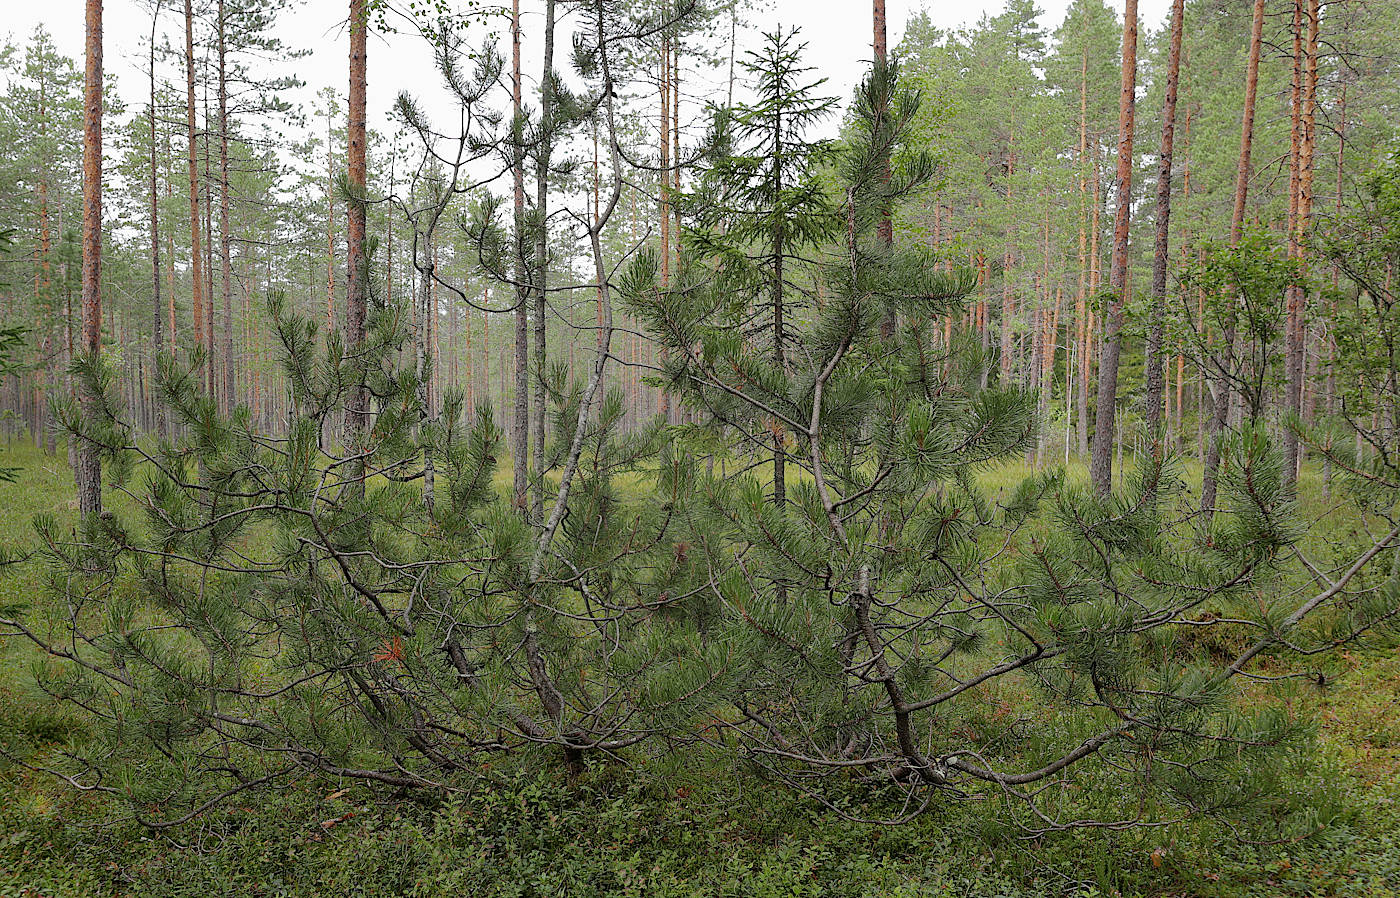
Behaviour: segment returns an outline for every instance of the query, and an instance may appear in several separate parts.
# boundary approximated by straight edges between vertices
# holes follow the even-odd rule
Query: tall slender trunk
[[[1093,146],[1093,165],[1091,195],[1090,230],[1088,306],[1086,312],[1079,384],[1079,396],[1081,415],[1085,422],[1079,449],[1081,457],[1089,455],[1088,429],[1090,385],[1097,355],[1096,314],[1094,307],[1098,300],[1101,277],[1101,253],[1100,249],[1102,200],[1102,175],[1099,163],[1099,145],[1096,137]]]
[[[876,66],[884,66],[888,64],[886,0],[872,0],[873,40],[873,55]],[[880,338],[883,344],[890,345],[897,335],[897,317],[892,305],[885,313],[880,324]],[[893,236],[891,210],[886,207],[881,210],[881,216],[877,226],[877,234],[880,241],[887,247],[892,246]],[[888,159],[885,159],[883,177],[887,182],[891,176]],[[878,117],[884,110],[877,110]]]
[[[1002,282],[1002,301],[1000,321],[1000,338],[999,345],[1001,386],[1006,387],[1011,383],[1013,355],[1013,321],[1015,292],[1012,280],[1012,270],[1015,259],[1015,249],[1018,239],[1018,230],[1013,209],[1015,164],[1016,160],[1014,145],[1015,136],[1013,123],[1008,150],[1006,205],[1008,217],[1007,239],[1003,259]]]
[[[671,165],[670,154],[670,65],[669,36],[663,33],[661,43],[660,82],[660,100],[659,151],[659,199],[661,258],[661,286],[663,291],[669,289],[671,265],[670,200],[669,170]],[[659,396],[660,413],[669,424],[671,420],[671,403],[668,391],[663,387]],[[661,351],[662,364],[665,365],[669,358],[668,348],[663,347]]]
[[[198,160],[196,137],[195,96],[195,67],[193,36],[193,16],[192,0],[184,0],[185,28],[186,111],[191,243],[192,306],[195,344],[199,347],[205,345],[204,319],[204,261],[201,239]]]
[[[1331,322],[1335,320],[1335,300],[1329,303],[1328,323],[1323,336],[1327,348],[1326,373],[1324,384],[1324,412],[1330,424],[1335,413],[1336,389],[1335,365],[1336,361],[1336,344]],[[1347,105],[1349,81],[1343,79],[1339,101],[1338,148],[1337,152],[1334,214],[1339,221],[1342,214],[1343,175],[1348,122]],[[1334,473],[1331,452],[1323,454],[1323,496],[1330,500]],[[1340,271],[1334,265],[1332,273],[1334,293],[1340,281]],[[1350,37],[1350,17],[1345,20],[1345,37]],[[1345,54],[1349,40],[1344,40],[1343,53]]]
[[[231,256],[229,214],[230,191],[228,158],[229,126],[227,114],[226,42],[225,0],[218,0],[217,8],[218,22],[218,95],[220,138],[220,246],[222,305],[222,343],[223,382],[221,386],[222,406],[226,413],[234,407],[236,391],[233,352],[233,319],[231,285]]]
[[[1184,421],[1184,395],[1185,356],[1184,347],[1179,347],[1176,356],[1176,388],[1174,409],[1170,424],[1178,451],[1184,450],[1185,444]],[[1185,114],[1182,153],[1182,197],[1183,215],[1191,197],[1191,128],[1194,110],[1189,103]],[[1180,249],[1183,264],[1189,256],[1187,246],[1183,244]],[[1205,413],[1198,402],[1198,418]]]
[[[1293,163],[1295,188],[1289,239],[1290,254],[1302,265],[1305,261],[1304,243],[1310,224],[1313,190],[1313,160],[1315,141],[1315,117],[1318,39],[1320,23],[1320,8],[1318,0],[1308,0],[1305,13],[1302,0],[1295,1],[1293,120]],[[1306,324],[1304,316],[1307,299],[1306,288],[1299,283],[1287,287],[1285,334],[1285,412],[1295,421],[1301,414],[1305,363]],[[1283,428],[1283,470],[1285,481],[1291,485],[1297,474],[1300,458],[1298,434],[1291,422]],[[1302,39],[1301,20],[1305,15],[1307,19],[1307,37],[1305,45]]]
[[[537,468],[532,500],[531,519],[537,523],[544,521],[544,478],[546,402],[545,376],[547,359],[546,328],[548,265],[548,206],[554,122],[554,41],[556,0],[545,0],[544,54],[541,87],[541,127],[536,169],[536,218],[534,236],[534,275],[532,284],[534,297],[534,358],[536,370],[534,398],[534,455]]]
[[[731,25],[728,78],[726,107],[733,107],[733,92],[735,72],[735,62],[737,43],[737,14],[738,0],[731,0],[730,11]]]
[[[387,307],[393,307],[394,257],[394,221],[392,215],[387,217],[385,228],[386,247],[385,302]],[[395,167],[397,158],[397,133],[392,142],[389,164],[390,196],[395,195],[396,185]]]
[[[592,220],[596,227],[601,215],[601,172],[599,155],[598,124],[596,116],[591,123],[591,130],[593,157],[593,201]],[[624,367],[622,372],[624,395],[630,398],[631,424],[635,425],[640,418],[639,392],[635,378],[628,382],[628,368]],[[602,288],[595,284],[595,327],[601,331],[604,316]],[[572,375],[574,367],[574,345],[576,341],[570,340],[570,350],[569,369]],[[625,354],[629,342],[625,335],[623,349]],[[635,334],[631,341],[635,362]],[[633,197],[633,214],[635,218],[635,197]]]
[[[1049,407],[1053,396],[1053,371],[1056,349],[1056,341],[1061,299],[1061,290],[1050,285],[1050,201],[1048,191],[1041,191],[1044,206],[1043,225],[1043,249],[1041,282],[1043,291],[1038,330],[1036,334],[1038,362],[1034,372],[1039,396],[1038,413],[1041,424],[1039,437],[1035,449],[1035,459],[1038,463],[1046,451],[1049,436],[1047,427]],[[1052,290],[1055,298],[1052,309],[1050,301]]]
[[[433,245],[433,229],[437,221],[436,214],[429,212],[427,233],[415,234],[415,252],[417,259],[419,295],[412,300],[418,305],[418,326],[413,329],[416,382],[416,396],[424,418],[431,417],[433,373],[437,355],[431,341],[436,314],[435,281],[436,254]],[[435,500],[435,465],[432,450],[426,442],[423,446],[423,502],[429,512],[433,511]]]
[[[771,253],[772,279],[770,286],[773,338],[773,361],[779,372],[785,372],[787,367],[785,352],[784,315],[784,236],[782,223],[775,221],[771,239]],[[773,500],[780,510],[786,502],[785,462],[786,458],[786,434],[780,422],[772,421],[773,465]],[[783,148],[782,135],[782,117],[780,112],[775,115],[773,132],[774,144],[771,162],[771,176],[773,180],[773,196],[781,196],[783,188],[782,175]]]
[[[1114,243],[1110,274],[1111,295],[1104,322],[1104,347],[1101,355],[1094,439],[1090,468],[1091,481],[1097,492],[1105,496],[1112,488],[1112,459],[1120,353],[1127,282],[1136,78],[1137,24],[1137,0],[1126,0],[1122,49],[1119,138],[1115,197],[1116,205]]]
[[[1079,264],[1078,281],[1075,304],[1076,350],[1082,367],[1087,356],[1086,346],[1088,331],[1086,294],[1089,264],[1086,229],[1088,212],[1087,205],[1087,179],[1085,165],[1087,150],[1087,74],[1088,48],[1086,40],[1081,57],[1080,110],[1080,124],[1078,150],[1079,198],[1079,218],[1078,241]],[[1075,384],[1067,385],[1067,402],[1069,402],[1069,392],[1078,388],[1076,420],[1076,437],[1078,453],[1082,456],[1088,453],[1087,377],[1081,376]]]
[[[350,45],[347,126],[347,180],[355,198],[346,204],[347,233],[346,342],[351,352],[362,353],[366,336],[367,272],[365,253],[366,219],[365,205],[359,200],[366,188],[367,176],[367,12],[365,0],[349,0]],[[363,453],[368,434],[369,406],[368,391],[362,377],[350,390],[346,412],[346,440],[352,453]],[[363,462],[354,466],[352,493],[363,494]]]
[[[166,230],[166,279],[168,338],[168,349],[172,357],[176,355],[177,347],[176,284],[174,256],[174,242],[173,227]],[[173,180],[174,176],[172,168],[166,168],[164,183],[164,193],[168,203],[173,196]],[[171,131],[165,131],[164,149],[164,157],[173,164],[171,137]]]
[[[1241,141],[1236,173],[1236,182],[1229,245],[1237,245],[1242,234],[1248,189],[1265,4],[1265,0],[1255,0],[1252,17],[1250,45],[1247,63],[1244,106],[1242,113]],[[1223,329],[1221,352],[1209,423],[1208,442],[1204,462],[1201,510],[1207,525],[1213,515],[1222,442],[1229,413],[1235,350],[1236,330],[1232,323]]]
[[[680,37],[678,31],[671,41],[672,59],[669,70],[672,98],[670,106],[672,119],[671,128],[671,174],[672,182],[671,187],[672,235],[677,269],[679,273],[682,236],[680,210],[681,170],[680,129]],[[682,412],[686,421],[694,411],[687,409]]]
[[[512,165],[514,200],[514,270],[517,283],[515,292],[514,395],[514,414],[512,430],[513,476],[513,505],[523,514],[528,512],[529,405],[529,292],[525,283],[529,276],[525,258],[525,223],[521,46],[519,0],[513,0],[511,24],[513,93],[512,146]]]
[[[165,312],[162,304],[161,287],[162,273],[161,269],[157,172],[156,115],[156,82],[154,66],[156,33],[162,0],[157,0],[152,13],[148,66],[149,82],[148,131],[149,141],[149,193],[152,279],[152,348],[151,367],[152,373],[157,369],[159,357],[163,351],[163,320]],[[155,397],[153,404],[155,426],[158,436],[163,439],[169,436],[164,403]]]
[[[1145,420],[1149,437],[1159,451],[1164,385],[1163,343],[1167,294],[1167,278],[1174,136],[1183,30],[1184,0],[1173,0],[1170,44],[1165,88],[1156,202],[1156,224],[1151,292],[1151,304],[1146,356]]]
[[[50,225],[49,192],[49,176],[47,160],[40,160],[37,190],[39,236],[34,285],[36,328],[44,334],[40,351],[40,360],[33,389],[33,401],[32,436],[36,444],[49,454],[56,450],[54,430],[49,424],[48,402],[49,370],[51,366],[51,335],[53,303],[51,276],[52,231]],[[39,129],[42,137],[47,138],[48,124],[47,80],[41,79],[39,85]],[[67,323],[71,329],[71,314]]]
[[[678,33],[671,42],[672,60],[670,67],[670,81],[672,94],[671,107],[672,122],[671,127],[672,157],[671,179],[672,199],[671,208],[673,217],[672,226],[673,241],[679,269],[682,236],[681,223],[681,205],[679,201],[681,189],[681,153],[680,108],[680,75],[681,69],[680,38]]]
[[[483,325],[481,347],[482,345],[483,375],[483,394],[487,403],[491,402],[491,360],[490,337],[490,314],[488,310],[490,298],[490,289],[488,285],[484,291],[482,318]]]
[[[83,193],[81,343],[83,352],[95,363],[101,351],[101,295],[100,291],[102,232],[103,8],[102,0],[87,0],[85,22],[84,131],[83,140]],[[76,476],[80,513],[85,519],[101,513],[101,464],[96,445],[83,439],[78,446]],[[80,395],[84,420],[90,424],[100,413],[101,400],[94,380],[82,384]]]
[[[335,329],[335,180],[333,150],[333,132],[332,121],[333,107],[328,105],[327,114],[327,134],[326,153],[327,175],[327,218],[326,299],[326,321],[327,333]]]
[[[215,329],[215,299],[213,207],[214,201],[214,191],[213,154],[211,146],[212,129],[209,102],[209,72],[206,58],[204,69],[202,106],[205,125],[202,134],[202,151],[204,170],[202,183],[203,197],[204,268],[205,324],[206,346],[205,387],[210,398],[218,400],[217,381],[218,366]]]

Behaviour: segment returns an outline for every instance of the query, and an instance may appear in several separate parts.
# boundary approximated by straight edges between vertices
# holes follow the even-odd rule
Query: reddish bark
[[[1110,299],[1104,322],[1104,346],[1100,361],[1099,383],[1090,471],[1091,480],[1096,491],[1102,495],[1110,492],[1112,481],[1112,457],[1122,330],[1127,287],[1129,228],[1134,127],[1137,52],[1137,0],[1126,0],[1122,52],[1119,137],[1116,184],[1116,208],[1113,252],[1110,270]]]
[[[367,16],[365,0],[350,0],[349,9],[350,42],[347,145],[347,176],[352,193],[363,195],[367,179],[366,140],[367,70]],[[356,350],[364,345],[367,293],[364,247],[366,231],[365,207],[362,202],[353,201],[347,204],[347,267],[346,326],[347,344]],[[350,391],[346,417],[348,442],[353,449],[360,449],[368,431],[368,391],[361,382]]]
[[[187,97],[186,112],[190,212],[191,244],[192,304],[195,344],[201,346],[205,345],[204,274],[204,260],[201,242],[201,231],[195,109],[195,65],[193,35],[194,14],[191,0],[185,0],[185,60]]]
[[[86,58],[84,91],[81,348],[94,362],[101,352],[101,295],[100,291],[102,232],[103,0],[86,0],[85,53]],[[84,518],[101,513],[101,468],[96,446],[83,439],[77,448],[76,477],[80,512]],[[94,383],[86,383],[79,389],[84,420],[90,425],[99,412],[101,399]]]
[[[233,357],[233,320],[231,286],[231,240],[229,220],[229,206],[230,194],[228,156],[229,127],[227,113],[226,47],[226,21],[224,0],[218,0],[217,9],[218,100],[220,135],[220,248],[222,303],[222,363],[221,406],[226,413],[232,409],[235,401],[235,369]]]
[[[1305,258],[1304,243],[1310,224],[1313,188],[1313,154],[1315,142],[1315,118],[1318,40],[1320,13],[1318,0],[1308,0],[1305,13],[1302,0],[1296,0],[1294,22],[1294,61],[1292,125],[1292,173],[1293,189],[1290,204],[1289,253],[1300,262]],[[1305,361],[1305,326],[1306,288],[1299,283],[1288,286],[1286,298],[1285,353],[1285,412],[1292,417],[1301,416]],[[1300,454],[1297,432],[1287,425],[1283,434],[1283,471],[1286,481],[1291,483],[1296,476]],[[1302,20],[1307,17],[1307,40],[1303,43]]]

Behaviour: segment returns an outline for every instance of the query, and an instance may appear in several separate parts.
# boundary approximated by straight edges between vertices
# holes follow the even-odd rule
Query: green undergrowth
[[[113,818],[101,799],[62,790],[12,771],[0,780],[0,896],[417,895],[528,896],[896,896],[1287,895],[1394,896],[1400,875],[1400,816],[1393,767],[1377,782],[1348,766],[1364,745],[1347,729],[1325,743],[1323,755],[1301,790],[1341,785],[1348,810],[1306,840],[1282,845],[1247,845],[1222,827],[1198,821],[1161,829],[1069,832],[1031,839],[971,807],[951,802],[902,827],[853,823],[795,798],[716,771],[696,771],[641,787],[623,769],[592,769],[576,782],[549,776],[480,785],[446,799],[384,801],[365,790],[317,780],[246,798],[183,827],[154,834]],[[1393,689],[1400,670],[1393,656],[1374,660]]]
[[[1366,645],[1344,654],[1326,687],[1300,691],[1297,712],[1316,717],[1319,737],[1280,787],[1296,790],[1314,817],[1288,829],[1289,841],[1273,842],[1200,818],[1154,828],[1070,831],[1029,838],[994,808],[948,800],[900,827],[854,822],[739,769],[687,754],[684,766],[594,765],[572,782],[562,773],[524,776],[504,764],[444,796],[387,796],[360,786],[308,778],[276,791],[250,792],[188,824],[156,832],[139,826],[101,793],[76,791],[47,775],[0,758],[0,896],[355,896],[382,895],[541,896],[1061,896],[1400,896],[1400,654],[1394,645]],[[25,763],[37,768],[84,724],[26,686],[34,655],[15,640],[0,640],[0,739],[22,739]],[[13,554],[32,544],[31,517],[42,512],[65,522],[76,516],[67,459],[22,448],[7,453],[6,463],[24,468],[17,484],[0,484],[0,547]],[[1315,475],[1303,481],[1303,496],[1321,547],[1360,525],[1325,506]],[[25,565],[0,569],[0,608],[21,608],[37,600],[43,570]],[[979,473],[982,485],[993,490],[1029,471],[1019,465]],[[133,510],[127,497],[110,490],[105,501],[120,514]]]

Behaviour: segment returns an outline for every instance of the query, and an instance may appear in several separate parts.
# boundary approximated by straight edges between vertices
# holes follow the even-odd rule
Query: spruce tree
[[[696,225],[686,234],[687,247],[699,264],[713,267],[736,314],[734,326],[747,335],[754,350],[767,355],[776,373],[789,370],[788,319],[804,311],[812,293],[801,271],[807,253],[831,236],[837,223],[816,168],[829,146],[806,136],[811,128],[832,113],[833,100],[815,95],[824,80],[808,81],[809,68],[802,66],[795,30],[765,34],[761,50],[749,52],[741,65],[753,84],[755,99],[732,109],[722,109],[716,115],[709,147],[710,165],[685,208]],[[786,502],[787,430],[775,419],[764,438],[772,445],[772,499],[780,507]]]

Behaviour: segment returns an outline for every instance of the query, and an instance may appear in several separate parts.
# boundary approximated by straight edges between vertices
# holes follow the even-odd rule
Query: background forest
[[[350,0],[342,31],[318,37],[288,33],[293,0],[144,0],[143,95],[117,89],[102,55],[103,0],[88,0],[85,56],[66,58],[43,27],[0,48],[0,816],[0,894],[550,894],[1395,894],[1400,891],[1400,727],[1391,720],[1400,679],[1400,332],[1394,269],[1400,260],[1400,5],[1390,0],[1173,0],[1159,28],[1104,0],[1073,0],[1058,23],[1026,0],[948,31],[917,11],[889,48],[884,0],[827,11],[850,18],[864,76],[849,97],[834,96],[801,33],[747,0],[542,0],[512,4]],[[344,47],[347,89],[308,94],[295,73],[306,39]],[[375,54],[389,40],[433,58],[437,82],[405,84]],[[381,79],[398,93],[387,109],[366,102]]]

